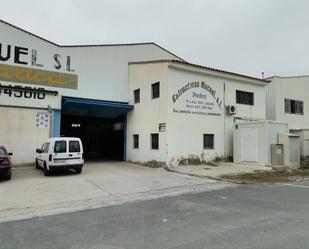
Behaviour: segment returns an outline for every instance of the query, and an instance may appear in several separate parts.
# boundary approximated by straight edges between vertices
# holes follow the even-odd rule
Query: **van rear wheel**
[[[78,175],[79,174],[82,172],[82,168],[78,169],[75,169],[75,171]]]

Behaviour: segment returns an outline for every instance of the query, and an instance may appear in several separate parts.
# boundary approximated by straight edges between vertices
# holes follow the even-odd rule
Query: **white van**
[[[58,137],[54,138],[51,138],[44,143],[40,149],[36,149],[36,169],[43,168],[44,173],[47,177],[53,169],[74,169],[77,173],[81,173],[84,162],[83,153],[83,148],[81,140],[79,138],[67,137]]]

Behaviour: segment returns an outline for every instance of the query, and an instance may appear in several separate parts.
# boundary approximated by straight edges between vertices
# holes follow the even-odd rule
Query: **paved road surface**
[[[205,248],[217,249],[225,248],[229,249],[256,248],[266,249],[271,248],[286,249],[309,248],[309,183],[300,183],[302,186],[286,185],[259,186],[243,185],[237,188],[229,188],[196,194],[191,194],[148,201],[144,201],[117,206],[41,218],[0,224],[0,248],[25,249],[51,249],[55,248],[76,249],[118,249],[122,248],[165,249],[171,248],[178,249],[198,249]]]

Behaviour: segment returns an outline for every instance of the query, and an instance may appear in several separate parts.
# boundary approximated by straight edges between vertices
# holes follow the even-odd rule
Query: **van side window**
[[[69,152],[80,152],[80,146],[79,141],[69,141]]]
[[[66,141],[56,141],[55,143],[54,152],[57,153],[65,153],[66,151]]]

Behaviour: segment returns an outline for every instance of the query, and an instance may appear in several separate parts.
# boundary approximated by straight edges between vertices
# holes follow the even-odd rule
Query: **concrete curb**
[[[203,178],[219,181],[225,181],[221,178],[214,177],[208,176],[203,176],[195,174],[187,173],[186,173],[172,169],[168,167],[164,167],[165,170],[169,172],[176,173],[184,175],[186,175],[194,177]]]
[[[22,164],[14,165],[13,164],[12,169],[16,169],[29,168],[35,167],[35,163],[30,163],[28,164]]]

